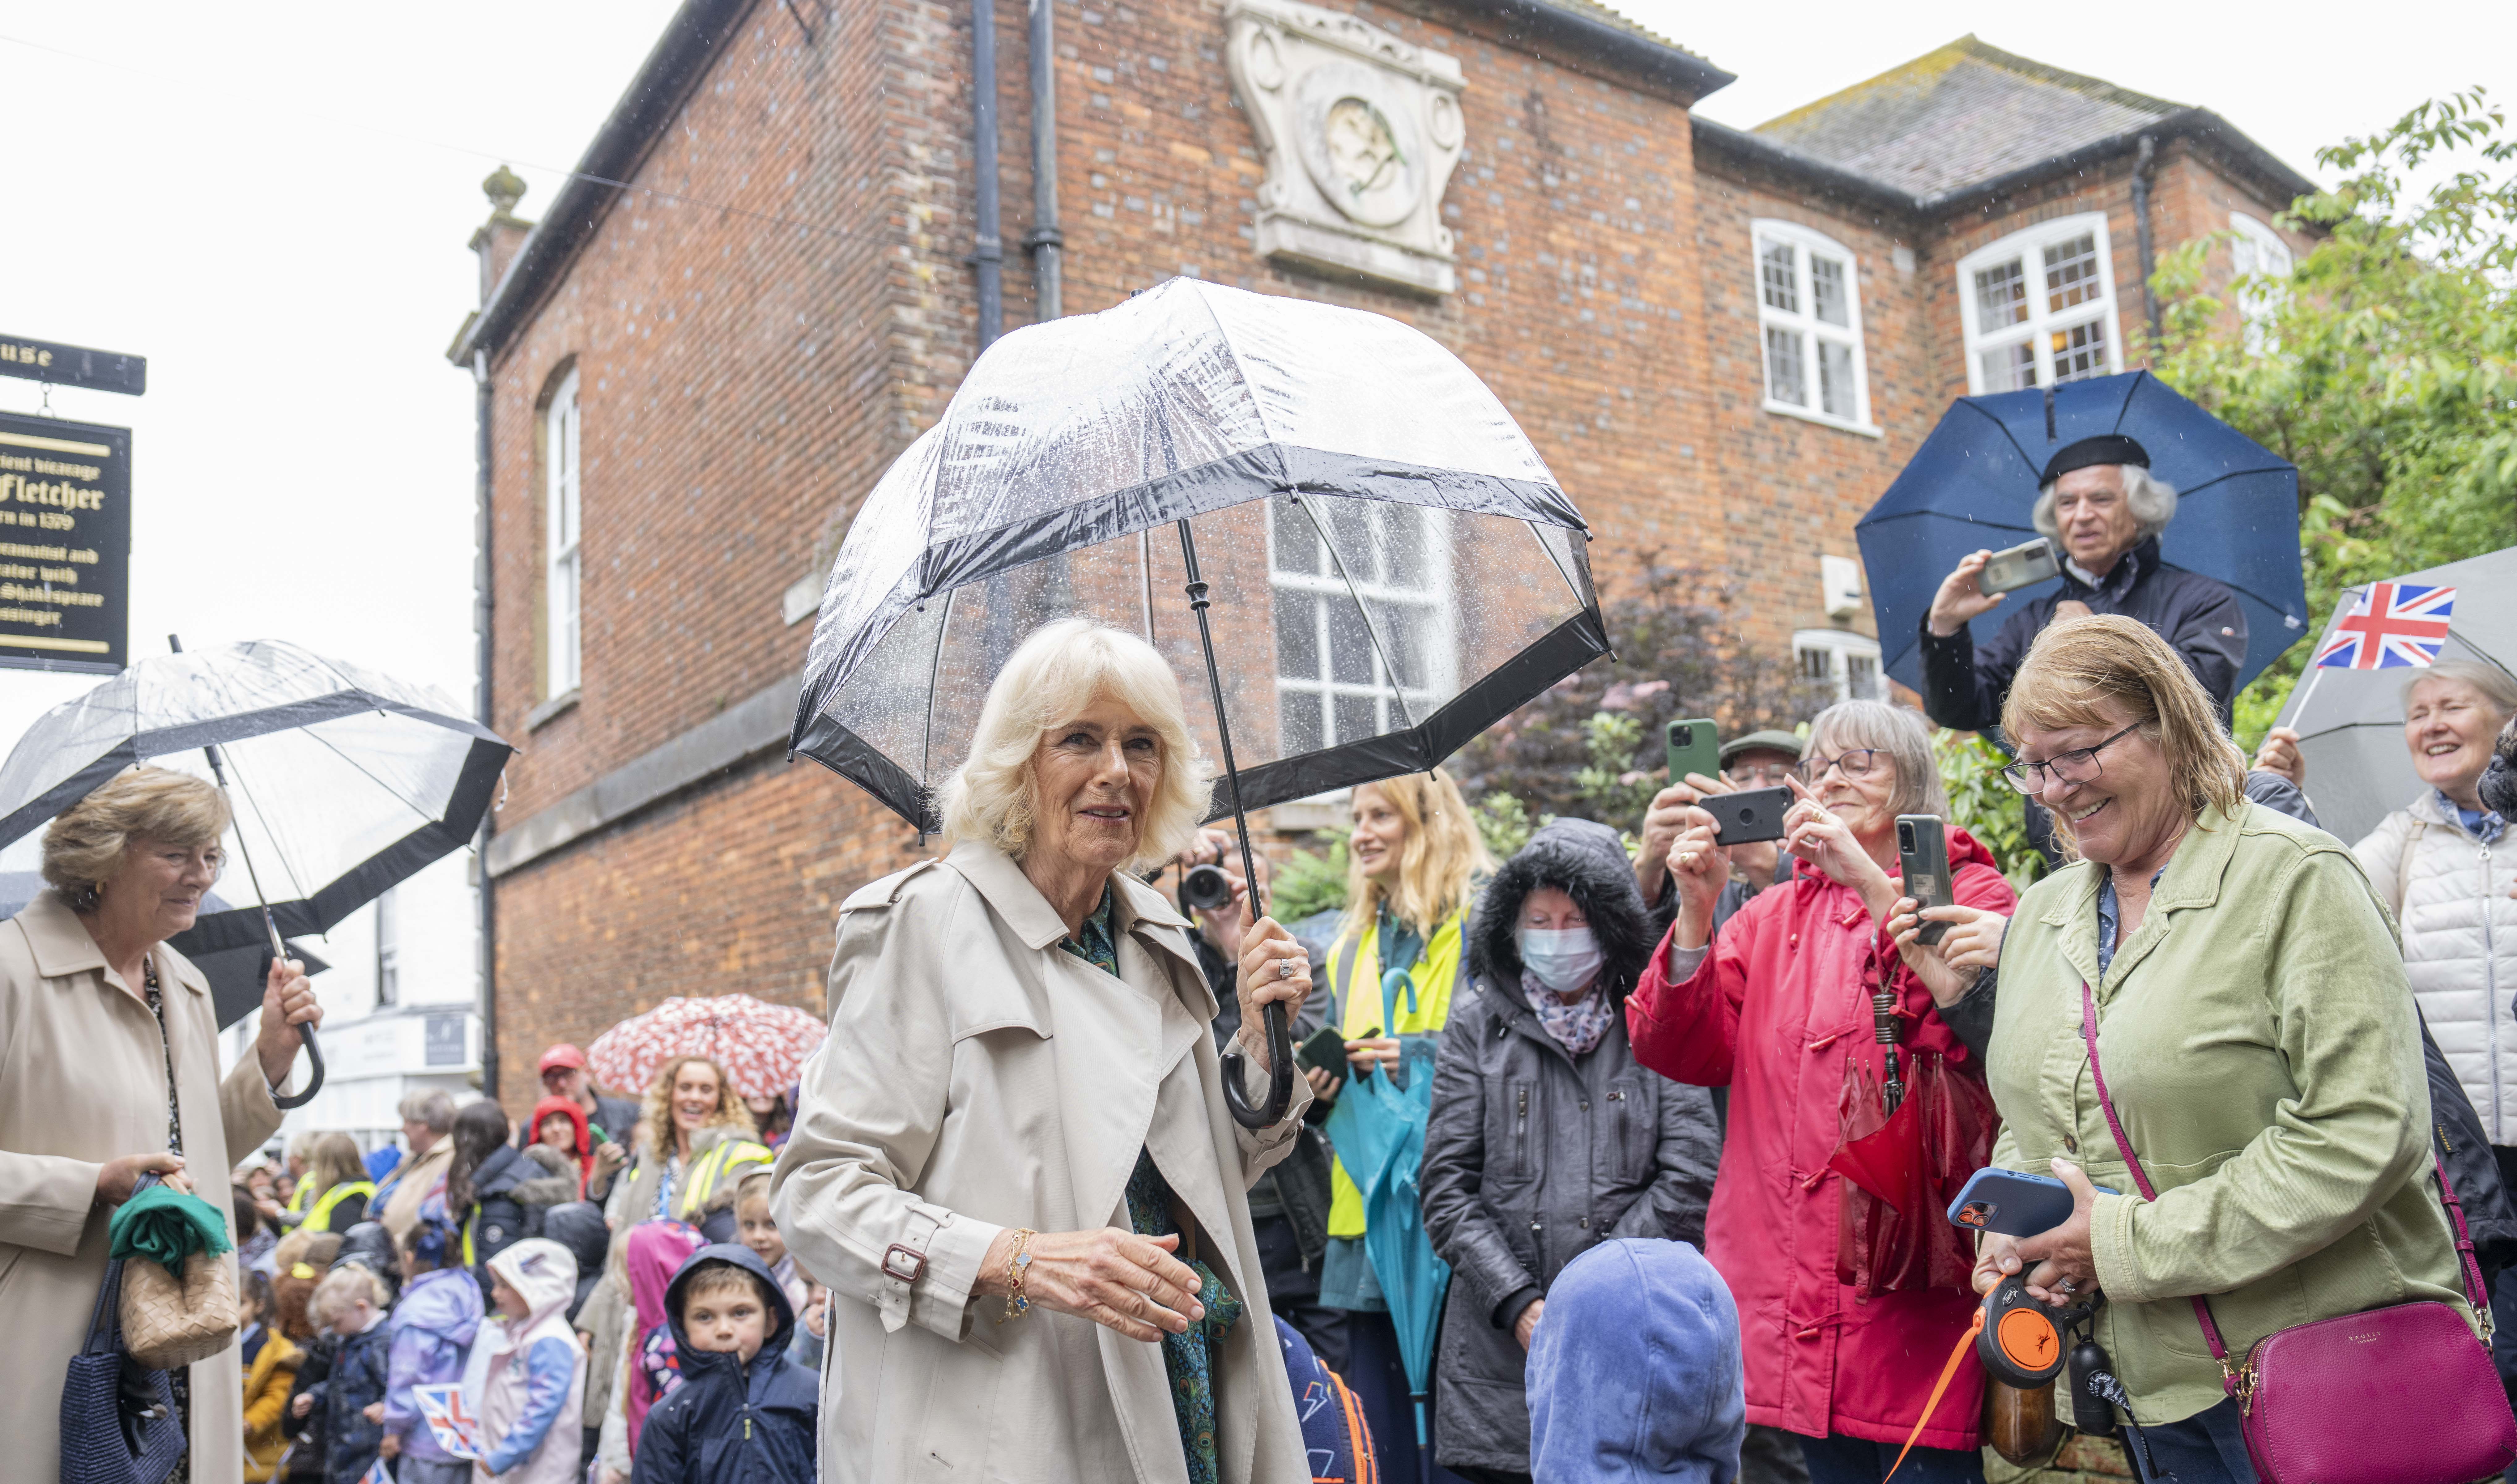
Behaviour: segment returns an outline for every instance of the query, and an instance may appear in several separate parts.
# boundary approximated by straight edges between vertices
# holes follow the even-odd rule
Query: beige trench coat
[[[1254,1136],[1229,1118],[1210,1024],[1216,1006],[1177,914],[1158,895],[1122,872],[1113,923],[1122,977],[1117,980],[1058,947],[1066,927],[1007,856],[966,843],[949,855],[868,886],[843,904],[831,980],[832,1035],[805,1069],[798,1122],[778,1162],[773,1210],[791,1253],[832,1290],[819,1463],[827,1484],[985,1479],[1039,1484],[1174,1484],[1187,1476],[1160,1347],[1045,1307],[1005,1322],[1001,1301],[970,1297],[983,1254],[1005,1226],[1049,1232],[1128,1225],[1123,1187],[1146,1148],[1206,1237],[1200,1254],[1249,1308],[1224,1340],[1216,1387],[1218,1453],[1227,1484],[1303,1484],[1311,1477],[1259,1268],[1246,1199],[1248,1184],[1288,1150],[1310,1095],[1301,1080],[1284,1120]],[[895,1243],[924,1256],[915,1283],[887,1279],[881,1266]]]
[[[38,1482],[58,1479],[61,1394],[67,1363],[80,1350],[107,1265],[107,1210],[93,1200],[100,1166],[112,1158],[165,1148],[167,1131],[164,1058],[157,1025],[138,991],[107,970],[101,951],[64,900],[47,890],[0,927],[0,1433],[7,1450],[0,1476]],[[224,1181],[236,1152],[253,1150],[278,1128],[281,1118],[255,1057],[249,1053],[222,1081],[215,1066],[217,1021],[207,981],[180,953],[156,949],[189,1168],[211,1203],[226,1212]],[[195,1484],[241,1484],[243,1378],[233,1346],[191,1368],[191,1476]]]

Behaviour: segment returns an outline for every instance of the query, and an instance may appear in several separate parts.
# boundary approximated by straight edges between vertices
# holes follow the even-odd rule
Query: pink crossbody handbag
[[[2197,1294],[2192,1305],[2229,1394],[2240,1402],[2247,1453],[2263,1484],[2460,1484],[2497,1476],[2517,1455],[2517,1421],[2496,1371],[2488,1345],[2449,1304],[2435,1301],[2408,1302],[2296,1326],[2264,1336],[2233,1367],[2206,1301]],[[2097,1014],[2092,991],[2083,983],[2083,1036],[2101,1107],[2143,1200],[2157,1199],[2116,1114],[2099,1063]],[[2466,1294],[2487,1327],[2490,1310],[2463,1212],[2442,1163],[2434,1156],[2441,1191],[2453,1223]]]

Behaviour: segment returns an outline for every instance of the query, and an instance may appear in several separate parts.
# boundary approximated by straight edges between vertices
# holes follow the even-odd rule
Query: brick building
[[[1592,523],[1605,584],[1652,549],[1749,574],[1762,643],[1853,692],[1879,684],[1851,528],[1955,394],[2131,368],[2146,317],[2143,265],[2195,234],[2236,233],[2219,271],[2304,247],[2266,225],[2308,183],[2216,117],[1962,41],[1747,133],[1688,115],[1729,74],[1585,0],[1045,0],[1055,34],[1038,89],[1024,6],[689,0],[537,226],[517,219],[513,177],[492,177],[493,215],[477,235],[483,298],[450,352],[481,389],[484,702],[497,730],[521,745],[490,853],[501,1093],[526,1094],[533,1052],[675,996],[737,990],[816,1007],[837,904],[855,886],[916,857],[917,837],[851,785],[784,754],[813,606],[853,508],[891,459],[938,416],[978,348],[1000,261],[1003,323],[1099,309],[1175,274],[1361,307],[1406,319],[1450,347],[1496,388]],[[982,39],[994,55],[1000,229],[987,236],[971,76]],[[1052,91],[1054,204],[1033,173],[1042,94]]]

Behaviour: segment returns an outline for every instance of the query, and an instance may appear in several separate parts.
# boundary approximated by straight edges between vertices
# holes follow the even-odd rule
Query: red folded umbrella
[[[1987,1092],[1973,1077],[1949,1070],[1937,1054],[1907,1048],[1906,1095],[1894,1115],[1885,1113],[1877,1076],[1860,1056],[1848,1059],[1842,1105],[1843,1138],[1827,1164],[1848,1181],[1840,1208],[1838,1278],[1866,1295],[1893,1291],[1968,1287],[1974,1257],[1965,1237],[1945,1219],[1945,1208],[1988,1158],[1997,1117]]]

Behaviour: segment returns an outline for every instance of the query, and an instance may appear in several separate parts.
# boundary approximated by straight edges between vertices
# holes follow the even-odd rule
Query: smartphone
[[[1946,1210],[1950,1223],[1971,1231],[1988,1231],[2019,1238],[2031,1237],[2059,1225],[2070,1217],[2075,1201],[2069,1187],[2057,1178],[1986,1166],[1974,1174]],[[2108,1188],[2097,1187],[2101,1194],[2119,1194]]]
[[[1720,741],[1717,723],[1711,718],[1676,719],[1666,725],[1666,742],[1669,784],[1682,784],[1690,773],[1712,778],[1720,777]]]
[[[1699,806],[1715,817],[1719,841],[1725,846],[1782,839],[1784,816],[1795,798],[1789,787],[1772,787],[1711,795],[1701,800]]]
[[[1922,909],[1954,905],[1943,820],[1932,815],[1899,815],[1895,822],[1902,874],[1902,894],[1915,899]],[[1938,945],[1952,924],[1942,921],[1924,921],[1916,941],[1925,945]]]
[[[1334,1026],[1324,1027],[1304,1040],[1296,1055],[1297,1066],[1308,1068],[1317,1068],[1335,1077],[1346,1077],[1352,1074],[1344,1047],[1347,1038]],[[1377,1025],[1353,1039],[1363,1039],[1375,1038],[1381,1034]]]
[[[2041,536],[2027,542],[1994,553],[1978,578],[1978,589],[1986,595],[2028,587],[2059,575],[2060,568],[2050,543]]]

